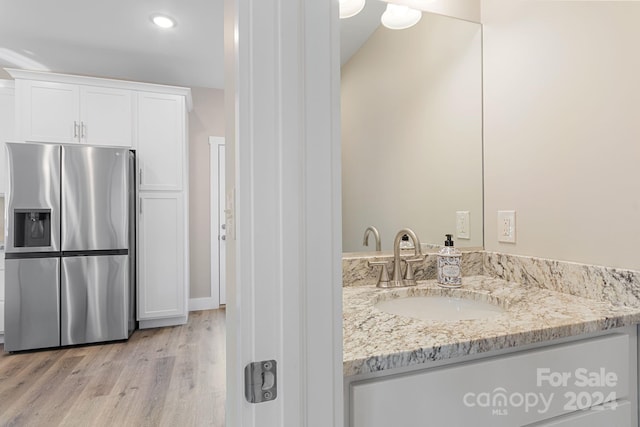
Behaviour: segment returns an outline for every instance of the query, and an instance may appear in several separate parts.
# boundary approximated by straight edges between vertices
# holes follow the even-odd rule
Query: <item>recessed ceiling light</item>
[[[419,10],[413,9],[403,5],[388,3],[385,11],[381,17],[381,23],[387,28],[396,30],[409,28],[419,22],[422,16],[422,12]]]
[[[360,12],[364,8],[365,4],[365,0],[340,0],[339,5],[340,15],[340,19],[348,18],[354,16]]]
[[[151,16],[151,19],[154,24],[162,28],[169,29],[167,28],[172,28],[176,25],[175,20],[165,15],[160,15],[156,14]]]

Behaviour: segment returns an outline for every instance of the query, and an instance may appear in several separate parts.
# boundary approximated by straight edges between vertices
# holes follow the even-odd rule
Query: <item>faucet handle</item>
[[[415,280],[413,264],[417,264],[423,262],[425,258],[424,256],[420,256],[422,257],[406,259],[405,261],[407,265],[407,267],[405,275],[405,280]]]
[[[380,266],[382,267],[378,276],[377,287],[389,287],[389,280],[390,282],[388,268],[390,261],[368,261],[369,266]]]

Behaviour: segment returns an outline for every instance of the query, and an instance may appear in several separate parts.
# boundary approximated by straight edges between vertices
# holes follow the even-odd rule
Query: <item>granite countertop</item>
[[[381,289],[371,286],[343,287],[343,332],[344,336],[343,369],[344,377],[415,365],[429,361],[442,360],[599,331],[640,323],[640,307],[617,306],[605,301],[599,301],[556,291],[521,284],[487,276],[463,277],[463,287],[456,289],[442,289],[432,280],[418,282],[418,286],[409,288]],[[464,296],[469,298],[493,302],[505,308],[505,312],[489,319],[452,321],[424,321],[385,313],[373,307],[376,301],[410,295],[434,295]]]

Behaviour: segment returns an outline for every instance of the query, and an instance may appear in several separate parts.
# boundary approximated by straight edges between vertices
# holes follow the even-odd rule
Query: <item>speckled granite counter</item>
[[[349,376],[420,364],[429,361],[447,359],[546,341],[640,323],[640,306],[614,305],[607,301],[586,298],[539,287],[527,286],[497,278],[479,275],[463,278],[463,288],[455,290],[443,290],[432,280],[420,282],[417,287],[386,290],[368,286],[343,287],[343,326],[344,340],[343,371],[345,376]],[[467,292],[467,297],[495,302],[507,309],[504,314],[484,320],[442,321],[422,321],[381,312],[373,306],[377,300],[408,295],[427,295],[431,294],[459,296]]]

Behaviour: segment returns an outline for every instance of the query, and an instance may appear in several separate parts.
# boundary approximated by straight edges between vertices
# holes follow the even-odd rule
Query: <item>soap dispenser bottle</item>
[[[437,259],[437,281],[440,286],[450,288],[456,288],[462,286],[461,257],[461,252],[454,247],[454,244],[451,234],[446,234],[445,246],[439,251]]]

